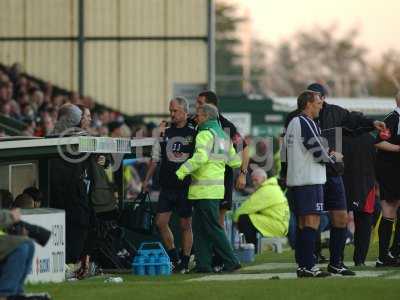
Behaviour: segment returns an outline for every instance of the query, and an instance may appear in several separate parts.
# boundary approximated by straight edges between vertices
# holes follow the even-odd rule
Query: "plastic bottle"
[[[236,250],[238,250],[240,246],[240,237],[239,232],[235,229],[234,228],[233,235],[234,235],[233,248]]]
[[[156,275],[155,258],[153,254],[150,254],[148,257],[146,268],[146,275],[154,276]]]
[[[162,275],[169,275],[170,273],[170,262],[168,258],[163,256],[161,256],[159,260],[160,265],[159,266],[159,270],[160,270],[159,274]]]
[[[136,255],[134,259],[133,266],[134,274],[139,275],[145,275],[145,257],[141,255]]]
[[[119,277],[110,277],[108,278],[103,282],[108,283],[121,283],[123,282],[123,278]]]

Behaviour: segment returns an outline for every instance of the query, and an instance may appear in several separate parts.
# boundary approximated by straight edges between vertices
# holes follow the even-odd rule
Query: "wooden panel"
[[[28,50],[26,54],[27,55],[25,64],[25,68],[27,72],[38,77],[52,82],[55,84],[67,89],[76,90],[77,88],[77,53],[76,44],[69,42],[27,42],[26,46]]]
[[[103,103],[114,108],[119,108],[118,89],[119,89],[118,76],[118,42],[89,42],[86,44],[85,57],[85,94],[94,97],[98,102]]]
[[[167,101],[165,91],[165,67],[164,63],[165,47],[164,42],[149,41],[145,42],[125,42],[121,44],[121,106],[123,110],[131,114],[138,113],[156,113],[165,112],[167,107]]]
[[[118,8],[119,0],[85,0],[85,34],[89,36],[118,36],[119,18],[119,12]]]
[[[11,36],[24,36],[24,21],[23,16],[24,4],[24,0],[0,0],[1,7],[0,12],[0,36],[4,37]]]
[[[36,0],[32,1],[25,1],[26,5],[26,36],[70,36],[77,35],[78,18],[77,5],[77,0]]]

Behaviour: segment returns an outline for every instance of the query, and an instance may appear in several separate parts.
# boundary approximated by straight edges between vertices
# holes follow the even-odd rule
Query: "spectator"
[[[274,177],[268,179],[265,171],[261,168],[257,168],[252,171],[251,178],[256,191],[245,201],[241,205],[234,213],[233,221],[237,224],[239,231],[244,234],[246,241],[255,245],[255,249],[257,249],[257,232],[266,237],[282,237],[286,236],[288,230],[289,216],[289,209],[287,200],[278,184],[277,179]]]
[[[89,231],[93,223],[93,212],[89,204],[90,181],[89,174],[89,161],[80,155],[74,156],[69,153],[64,153],[69,160],[59,159],[61,158],[50,160],[50,183],[52,188],[50,198],[54,207],[64,209],[66,214],[66,263],[76,263],[87,255],[86,243]],[[60,108],[58,121],[55,126],[53,134],[60,134],[67,130],[71,130],[71,134],[82,129],[78,128],[82,118],[82,112],[78,107],[72,104],[65,104]],[[70,129],[75,127],[75,131]]]
[[[15,198],[13,205],[13,207],[17,208],[26,209],[31,209],[35,208],[35,203],[33,199],[30,195],[24,193],[19,195]]]
[[[23,288],[24,282],[31,269],[34,252],[34,246],[33,241],[24,236],[7,235],[3,232],[0,236],[0,299],[4,299],[14,297],[18,300],[17,296],[20,295],[22,300]],[[6,228],[11,225],[19,222],[21,218],[20,209],[14,209],[10,211],[0,210],[0,228]]]
[[[43,200],[43,194],[40,190],[35,187],[31,186],[33,187],[29,187],[25,189],[24,188],[23,194],[26,194],[32,197],[35,203],[35,208],[40,208]]]
[[[9,101],[10,99],[9,100],[8,83],[5,81],[0,81],[0,104],[2,104]]]
[[[122,128],[124,124],[123,122],[115,121],[112,122],[108,124],[109,133],[111,137],[122,137],[123,135],[123,128]]]
[[[5,209],[9,209],[13,206],[13,202],[14,202],[13,196],[8,190],[2,189],[0,191],[0,208]]]

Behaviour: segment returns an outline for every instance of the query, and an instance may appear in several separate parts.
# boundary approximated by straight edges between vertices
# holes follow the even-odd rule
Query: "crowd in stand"
[[[14,119],[23,123],[25,128],[23,134],[29,136],[45,136],[51,133],[57,120],[59,108],[66,103],[70,103],[88,108],[91,112],[92,120],[90,128],[88,128],[89,134],[96,136],[132,137],[138,130],[142,131],[142,136],[147,136],[151,135],[151,130],[155,126],[152,124],[135,124],[131,126],[127,126],[122,115],[118,112],[97,105],[91,97],[81,96],[77,92],[64,90],[59,88],[48,81],[43,81],[33,77],[23,72],[21,65],[15,64],[9,67],[0,64],[0,115]],[[0,136],[5,136],[5,132],[0,129]]]

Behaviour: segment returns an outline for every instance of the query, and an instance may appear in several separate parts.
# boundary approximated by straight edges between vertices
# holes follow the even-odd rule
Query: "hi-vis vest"
[[[192,200],[207,199],[212,199],[219,200],[224,198],[224,182],[225,164],[233,168],[238,168],[241,164],[241,159],[234,149],[229,137],[219,128],[215,126],[211,126],[205,129],[200,130],[196,137],[195,148],[193,156],[188,160],[177,170],[176,174],[180,180],[190,174],[192,180],[189,188],[188,199]],[[215,125],[209,121],[210,125]]]

